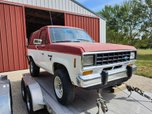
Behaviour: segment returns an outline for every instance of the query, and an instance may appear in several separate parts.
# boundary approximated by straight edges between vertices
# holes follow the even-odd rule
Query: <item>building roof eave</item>
[[[93,11],[81,4],[75,0],[70,0],[73,2],[77,4],[90,12],[99,17],[105,21],[107,20],[103,17],[104,16],[99,15]]]

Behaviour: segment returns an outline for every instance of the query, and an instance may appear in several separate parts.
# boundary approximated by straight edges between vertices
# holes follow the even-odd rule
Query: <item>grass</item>
[[[137,67],[137,70],[135,74],[143,76],[150,78],[152,78],[152,49],[149,49],[145,50],[138,50],[137,53],[137,59],[136,63]]]

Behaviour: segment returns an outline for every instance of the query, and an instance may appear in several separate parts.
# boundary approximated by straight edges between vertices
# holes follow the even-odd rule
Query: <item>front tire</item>
[[[71,82],[69,78],[69,76],[66,70],[62,69],[58,69],[60,70],[56,70],[55,73],[53,84],[53,87],[55,95],[58,101],[59,102],[64,105],[68,105],[68,104],[72,103],[75,97],[75,94],[74,87]]]
[[[29,63],[30,71],[31,76],[36,77],[38,77],[40,72],[40,67],[37,66],[33,60],[34,59],[30,59]]]

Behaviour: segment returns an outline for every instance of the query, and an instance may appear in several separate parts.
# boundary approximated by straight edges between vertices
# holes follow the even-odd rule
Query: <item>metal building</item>
[[[90,10],[86,8],[74,0],[0,0],[0,72],[18,70],[27,68],[26,51],[26,43],[28,40],[31,33],[36,30],[46,25],[58,25],[69,26],[78,27],[86,30],[90,35],[96,42],[101,42],[105,43],[106,41],[106,22],[104,18],[100,17]]]

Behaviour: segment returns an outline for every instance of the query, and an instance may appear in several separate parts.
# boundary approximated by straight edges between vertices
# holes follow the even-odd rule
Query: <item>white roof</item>
[[[16,2],[14,3],[19,3],[27,5],[31,5],[44,8],[48,8],[56,10],[60,10],[62,11],[74,13],[82,15],[92,16],[94,17],[98,17],[95,13],[83,6],[74,0],[6,0],[4,1]]]

